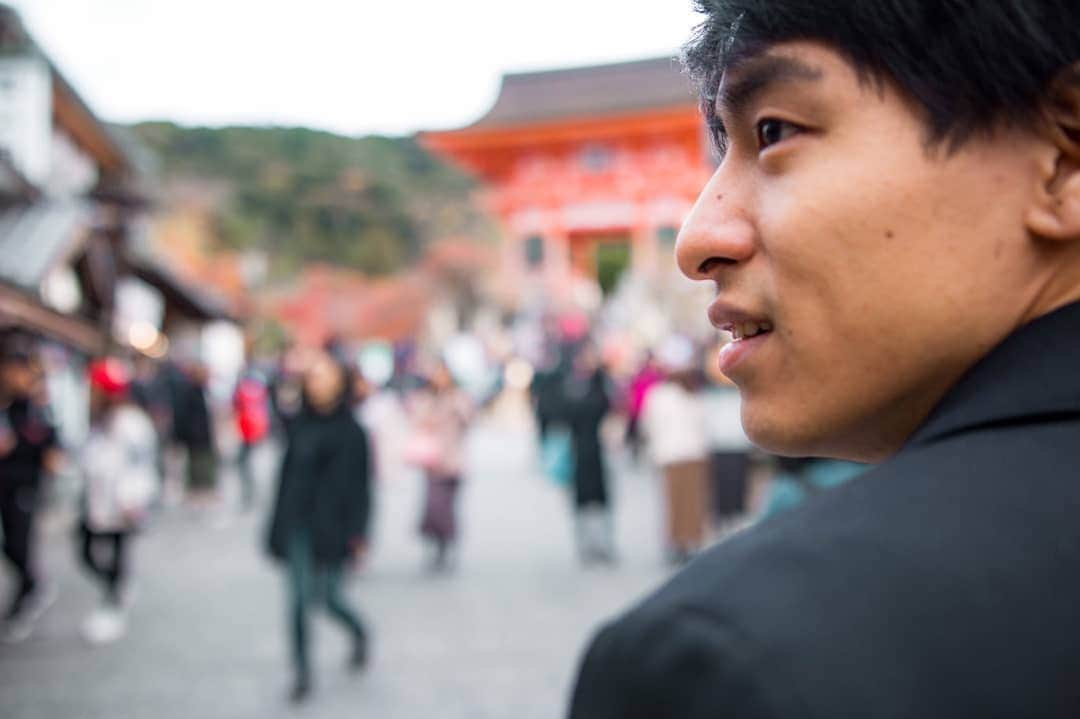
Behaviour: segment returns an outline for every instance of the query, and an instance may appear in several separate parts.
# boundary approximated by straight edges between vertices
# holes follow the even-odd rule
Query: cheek
[[[866,341],[893,323],[910,320],[903,306],[925,294],[939,301],[941,287],[927,286],[927,279],[934,277],[950,249],[940,230],[949,202],[935,188],[935,175],[920,163],[896,163],[898,170],[883,176],[877,164],[860,155],[843,161],[804,164],[770,183],[760,209],[761,233],[771,289],[782,322],[789,315],[791,330],[804,338],[808,332],[825,334],[835,344],[855,339]]]
[[[866,180],[839,184],[827,178],[815,181],[799,178],[799,191],[773,192],[759,214],[765,267],[760,286],[769,295],[777,326],[769,369],[744,387],[743,424],[750,438],[764,448],[779,453],[801,453],[825,430],[848,424],[851,413],[861,413],[878,398],[890,395],[894,377],[882,369],[911,352],[909,344],[910,314],[904,308],[904,297],[925,268],[924,250],[913,243],[904,244],[904,233],[925,238],[925,228],[903,211],[894,185]]]
[[[996,340],[1001,316],[1009,313],[1001,304],[1011,280],[994,269],[1002,263],[992,260],[1004,222],[977,212],[969,203],[949,200],[933,188],[936,180],[917,174],[895,177],[888,183],[855,182],[847,191],[825,184],[775,199],[761,214],[766,272],[760,286],[769,291],[778,327],[768,369],[744,386],[743,423],[754,443],[774,452],[799,454],[820,444],[831,433],[857,433],[909,397],[935,395]],[[998,317],[996,321],[978,321],[974,315]]]
[[[801,192],[773,192],[759,214],[765,270],[761,279],[762,289],[768,295],[778,326],[783,328],[785,344],[792,348],[827,343],[827,338],[848,335],[857,328],[849,323],[866,315],[868,302],[867,290],[875,285],[873,275],[876,251],[867,246],[858,205],[826,184],[807,182]]]

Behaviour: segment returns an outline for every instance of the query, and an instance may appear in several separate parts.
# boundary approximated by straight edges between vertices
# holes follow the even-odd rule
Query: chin
[[[878,454],[858,445],[862,444],[844,433],[820,431],[828,425],[825,419],[801,416],[793,409],[771,416],[767,413],[756,412],[744,402],[742,414],[742,423],[747,436],[756,447],[771,454],[786,457],[815,457],[865,462],[870,462]],[[799,421],[793,423],[795,416]]]
[[[757,448],[774,455],[786,457],[800,457],[821,456],[819,452],[814,451],[815,443],[794,438],[782,432],[775,431],[775,429],[755,429],[745,428],[748,438]]]
[[[790,422],[777,421],[766,413],[754,411],[750,403],[744,400],[742,407],[742,422],[743,428],[749,439],[756,447],[769,453],[781,456],[796,457],[812,456],[813,438],[803,436]],[[793,413],[785,413],[789,420]]]

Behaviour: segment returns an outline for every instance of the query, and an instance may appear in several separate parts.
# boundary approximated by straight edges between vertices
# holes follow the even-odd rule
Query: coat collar
[[[1080,417],[1080,303],[1074,303],[1043,316],[1018,329],[980,361],[950,390],[908,442],[905,448],[938,440],[957,433],[983,426],[1015,423],[1038,418],[1050,418],[1070,415]]]

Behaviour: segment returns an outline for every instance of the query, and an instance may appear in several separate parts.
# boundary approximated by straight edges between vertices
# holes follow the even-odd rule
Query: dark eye
[[[772,118],[766,118],[759,121],[756,126],[757,139],[759,151],[763,150],[788,138],[799,131],[799,127],[789,122]]]

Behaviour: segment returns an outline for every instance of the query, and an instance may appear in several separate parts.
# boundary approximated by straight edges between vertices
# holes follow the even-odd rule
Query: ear
[[[1044,111],[1043,133],[1049,144],[1048,151],[1042,159],[1042,181],[1036,197],[1025,218],[1028,229],[1036,235],[1045,239],[1065,242],[1080,241],[1080,65],[1076,65],[1063,72],[1051,86]]]

